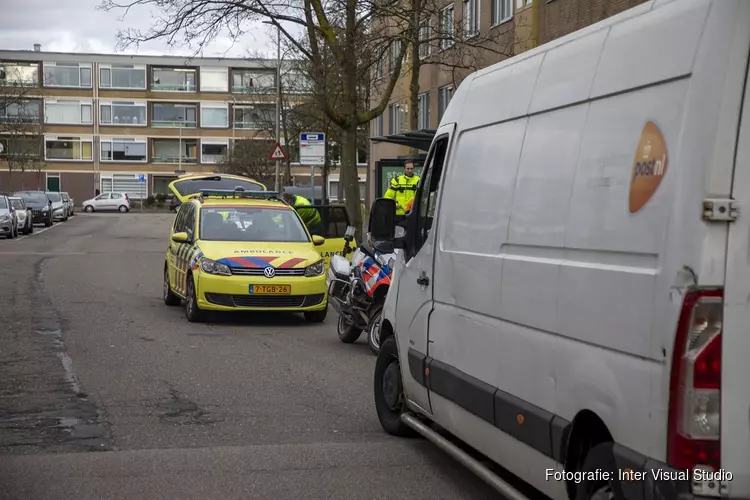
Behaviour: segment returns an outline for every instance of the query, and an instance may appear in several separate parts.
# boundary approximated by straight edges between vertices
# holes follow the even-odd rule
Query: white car
[[[101,194],[91,199],[84,201],[82,205],[85,212],[104,211],[118,211],[122,213],[129,212],[131,209],[130,199],[126,193],[118,192],[110,192]]]
[[[506,481],[427,424],[433,422],[552,499],[750,499],[750,258],[750,0],[680,0],[649,2],[470,75],[459,85],[442,117],[426,159],[405,235],[394,242],[400,251],[384,309],[374,380],[375,407],[383,429],[392,434],[419,433],[445,450],[513,500],[524,497]],[[382,197],[373,204],[370,230],[374,239],[395,237],[395,203]]]

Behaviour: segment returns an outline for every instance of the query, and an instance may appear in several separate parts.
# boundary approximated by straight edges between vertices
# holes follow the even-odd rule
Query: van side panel
[[[703,191],[685,177],[702,177],[707,162],[696,163],[685,153],[684,120],[693,95],[691,71],[711,5],[709,0],[678,1],[611,26],[606,40],[599,29],[518,63],[475,76],[463,105],[457,136],[443,189],[434,280],[436,307],[430,319],[430,357],[463,372],[463,381],[498,388],[537,408],[542,422],[557,416],[570,421],[582,409],[591,409],[602,418],[616,440],[640,454],[662,460],[665,456],[668,361],[670,353],[663,340],[673,337],[679,309],[679,292],[670,294],[675,275],[663,276],[664,268],[674,269],[680,254],[667,251],[667,234],[684,237],[684,231],[700,231],[700,216],[683,223],[684,216],[673,208],[679,195],[681,205],[699,206]],[[630,184],[644,126],[651,121],[657,127],[668,157],[660,184],[641,209],[629,213]],[[526,83],[543,55],[529,106],[536,114],[516,115],[526,102],[505,103],[522,95],[507,92],[511,79]],[[435,397],[432,407],[438,422],[450,429],[464,425],[447,399]],[[512,454],[526,445],[488,453],[513,471]],[[566,51],[582,69],[579,73],[568,72],[562,53]],[[711,150],[716,130],[708,126],[701,147]],[[615,65],[616,59],[631,61],[626,74]],[[537,102],[566,107],[545,112]],[[695,247],[692,262],[701,262],[701,246]],[[566,89],[555,102],[555,84]],[[666,43],[672,52],[648,45]],[[482,449],[476,436],[469,443]],[[550,427],[540,426],[539,432],[551,433]],[[678,217],[677,235],[671,222]]]

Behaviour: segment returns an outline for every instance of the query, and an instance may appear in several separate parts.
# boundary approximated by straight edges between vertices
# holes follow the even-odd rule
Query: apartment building
[[[42,52],[37,44],[33,51],[0,51],[0,96],[18,95],[23,85],[23,100],[6,106],[0,100],[0,185],[5,189],[35,188],[40,184],[48,189],[67,191],[78,201],[94,196],[95,191],[125,191],[134,199],[168,191],[166,185],[180,173],[216,173],[219,164],[236,141],[266,139],[275,126],[276,106],[276,62],[263,60],[196,58]],[[15,134],[1,124],[16,123],[21,114],[38,141],[44,140],[34,172],[9,172],[7,157],[30,139],[22,134]],[[281,71],[283,91],[297,93],[303,98],[307,84],[303,76],[286,70]],[[295,168],[300,174],[309,176],[309,169]]]
[[[419,46],[419,57],[424,61],[419,74],[418,130],[435,129],[450,101],[454,91],[469,71],[458,67],[443,66],[434,63],[450,58],[455,46],[449,42],[459,32],[470,35],[479,34],[481,39],[494,39],[502,50],[482,51],[473,47],[454,50],[471,50],[477,54],[472,59],[485,67],[526,51],[645,2],[647,0],[453,0],[448,2],[435,14],[422,20],[420,26],[420,38],[430,41]],[[400,76],[385,112],[371,123],[371,137],[380,137],[409,132],[409,85],[411,77],[407,63]],[[370,196],[374,197],[382,194],[377,187],[384,185],[386,175],[392,175],[401,169],[392,166],[395,162],[377,169],[377,163],[390,163],[384,160],[402,158],[410,152],[407,147],[387,142],[372,142],[369,168],[375,182],[371,183]],[[373,99],[377,99],[386,79],[392,73],[383,68],[387,64],[391,70],[394,65],[392,56],[375,69],[372,90]],[[380,169],[383,179],[377,178]],[[398,54],[398,50],[394,50],[391,55]]]

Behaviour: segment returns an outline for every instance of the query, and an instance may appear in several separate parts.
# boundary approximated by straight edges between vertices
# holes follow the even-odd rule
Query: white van
[[[522,498],[503,481],[427,425],[434,422],[552,499],[611,497],[637,499],[711,497],[750,498],[750,93],[747,82],[750,45],[750,0],[676,0],[651,2],[471,75],[459,86],[436,132],[404,235],[396,239],[401,252],[386,305],[374,386],[377,413],[385,430],[395,435],[416,431],[432,440],[512,498]],[[381,199],[374,202],[370,230],[376,238],[394,236],[392,201]]]

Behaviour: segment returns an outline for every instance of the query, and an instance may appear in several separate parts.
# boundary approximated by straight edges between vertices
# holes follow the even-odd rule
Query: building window
[[[383,113],[373,120],[372,131],[372,137],[379,137],[384,134],[384,130],[383,123],[384,122]]]
[[[446,49],[450,47],[454,44],[455,28],[454,5],[452,4],[440,10],[440,49]]]
[[[429,17],[420,21],[419,28],[419,55],[420,59],[424,59],[430,55],[431,51],[430,35],[431,27],[431,23]]]
[[[233,110],[234,118],[233,120],[234,128],[241,129],[249,129],[253,130],[268,129],[268,130],[275,129],[275,108],[270,105],[266,106],[235,106]]]
[[[516,10],[520,10],[532,4],[532,0],[516,0]]]
[[[152,163],[161,163],[176,164],[181,163],[194,164],[198,162],[198,141],[195,139],[152,139]]]
[[[401,40],[393,40],[390,46],[389,69],[390,73],[391,72],[395,71],[398,60],[401,50]]]
[[[120,198],[125,194],[132,199],[145,199],[148,195],[146,184],[139,182],[139,174],[131,173],[121,174],[101,175],[100,181],[101,191],[102,194],[111,193],[113,198]]]
[[[430,95],[429,92],[418,95],[418,129],[422,130],[430,128]]]
[[[512,0],[491,0],[491,23],[493,26],[504,22],[512,18],[513,13]]]
[[[313,81],[305,74],[293,71],[289,71],[281,75],[281,81],[282,91],[288,93],[309,93],[313,91]]]
[[[438,111],[438,122],[441,120],[447,108],[449,103],[452,98],[453,92],[453,85],[449,85],[439,88]]]
[[[158,91],[191,92],[196,92],[196,70],[192,68],[160,68],[154,67],[152,70],[152,77],[151,90]]]
[[[270,92],[275,91],[276,87],[275,78],[276,70],[244,70],[234,69],[232,72],[232,93],[251,93]]]
[[[9,62],[0,62],[0,84],[12,85],[39,86],[39,66],[35,63]]]
[[[463,0],[463,7],[464,33],[466,37],[472,37],[479,34],[479,0]]]
[[[38,100],[27,100],[29,101],[13,102],[4,104],[0,104],[0,123],[11,124],[26,124],[39,123],[40,119],[41,102]]]
[[[0,159],[15,158],[34,159],[38,159],[42,157],[42,152],[43,140],[32,138],[26,138],[22,136],[0,138]]]
[[[328,178],[328,187],[327,191],[328,197],[330,201],[338,201],[339,175],[335,174],[331,174]],[[359,180],[360,200],[364,200],[366,195],[366,180],[360,177]]]
[[[151,126],[165,128],[195,128],[197,125],[197,104],[153,103],[152,103]]]
[[[100,158],[102,161],[121,162],[147,162],[147,144],[146,139],[122,138],[100,138]]]
[[[92,88],[92,63],[49,62],[44,62],[44,86],[49,87],[67,87]]]
[[[147,126],[147,105],[146,101],[100,101],[100,125],[110,125]]]
[[[50,99],[45,101],[45,123],[50,124],[88,125],[92,125],[92,100],[62,99]]]
[[[200,90],[203,92],[228,92],[228,87],[229,83],[228,78],[228,68],[206,68],[200,67]]]
[[[201,163],[208,164],[215,164],[220,163],[226,159],[228,154],[228,149],[229,139],[225,140],[201,140]]]
[[[375,79],[379,79],[383,77],[384,75],[384,58],[382,57],[377,59],[375,63],[375,73],[374,77]]]
[[[107,89],[146,89],[146,65],[108,64],[100,64],[99,67],[100,74],[99,87]]]
[[[80,161],[93,161],[93,141],[93,137],[69,137],[45,136],[45,160]]]
[[[201,103],[201,127],[210,128],[229,128],[228,115],[228,103]]]
[[[389,133],[394,134],[405,132],[407,128],[407,116],[406,107],[401,104],[389,104],[389,122],[390,126]]]

